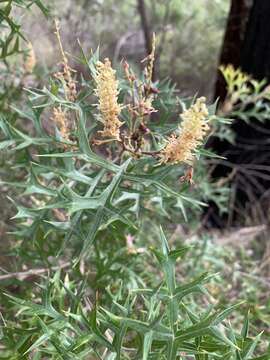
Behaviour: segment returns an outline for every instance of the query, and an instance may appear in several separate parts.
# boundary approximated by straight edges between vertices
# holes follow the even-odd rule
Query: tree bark
[[[140,15],[141,20],[141,24],[144,36],[145,44],[146,56],[150,54],[152,50],[152,43],[153,33],[148,21],[145,3],[144,0],[137,0],[138,7],[138,11]],[[155,64],[154,64],[152,76],[152,80],[155,81],[156,77],[156,68]]]
[[[232,128],[236,136],[234,145],[214,138],[209,145],[217,153],[226,157],[226,161],[219,163],[211,175],[215,178],[229,178],[234,194],[229,216],[220,217],[215,204],[210,204],[209,225],[218,224],[222,227],[226,224],[239,223],[239,218],[246,219],[249,215],[253,221],[268,223],[270,178],[268,174],[270,170],[270,147],[269,143],[270,127],[269,121],[262,123],[254,118],[250,118],[248,123],[236,118],[233,123]],[[249,8],[244,9],[243,0],[232,0],[232,5],[223,47],[220,61],[225,64],[232,63],[235,67],[239,67],[254,78],[260,80],[265,78],[270,82],[270,0],[254,0],[246,21],[244,22],[245,26],[240,24],[244,19],[231,18],[236,11],[243,15]],[[224,89],[217,84],[216,95],[224,99]],[[233,173],[233,181],[229,176]],[[238,25],[238,31],[235,30]]]
[[[241,63],[240,63],[242,70],[250,74],[255,78],[260,80],[265,78],[270,81],[270,15],[270,0],[255,0],[254,4],[252,8],[247,26],[241,57]]]
[[[146,53],[147,55],[151,53],[152,47],[152,36],[150,28],[147,17],[145,4],[144,0],[138,0],[138,11],[140,15],[141,20],[141,24],[143,31],[145,41],[145,45]]]
[[[241,63],[241,50],[243,43],[244,35],[250,7],[250,3],[246,0],[232,0],[227,22],[224,38],[219,61],[220,65],[225,65],[232,64],[236,68],[240,67]],[[214,95],[214,99],[219,98],[221,102],[225,99],[226,95],[226,85],[223,78],[219,72],[218,72]]]

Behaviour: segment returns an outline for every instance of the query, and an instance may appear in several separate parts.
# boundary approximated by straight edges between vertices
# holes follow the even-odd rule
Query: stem
[[[126,143],[125,145],[123,138],[121,142],[121,144],[124,152],[125,151],[132,153],[132,154],[137,156],[138,155],[143,154],[143,155],[155,157],[156,156],[161,152],[159,151],[135,151],[126,146]]]

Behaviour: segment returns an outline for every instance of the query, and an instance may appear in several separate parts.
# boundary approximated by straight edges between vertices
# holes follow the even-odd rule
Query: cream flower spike
[[[113,138],[120,141],[120,127],[122,126],[122,122],[118,119],[121,111],[121,107],[118,101],[119,90],[118,89],[118,82],[115,76],[116,71],[112,69],[110,60],[106,58],[103,62],[98,61],[97,65],[96,86],[95,92],[99,99],[99,106],[98,106],[101,116],[101,120],[103,124],[103,130],[99,132],[103,138]]]
[[[191,165],[193,161],[194,156],[194,152],[201,143],[209,129],[207,122],[207,118],[209,114],[207,108],[205,104],[206,99],[203,97],[197,99],[194,105],[193,105],[181,115],[183,121],[179,127],[180,134],[176,135],[174,132],[167,140],[167,144],[164,149],[163,148],[160,155],[161,159],[161,163],[169,163],[173,164],[180,163],[185,163]]]
[[[32,73],[34,68],[36,65],[36,57],[35,52],[33,46],[31,42],[28,42],[27,47],[27,52],[26,59],[24,65],[25,72],[28,74],[30,74]]]

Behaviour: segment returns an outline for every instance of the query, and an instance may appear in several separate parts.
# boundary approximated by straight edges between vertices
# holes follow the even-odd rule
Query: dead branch
[[[26,271],[17,272],[4,274],[5,275],[0,275],[0,281],[16,278],[21,281],[26,279],[27,278],[35,276],[40,276],[45,273],[48,272],[52,271],[56,271],[60,269],[64,269],[70,266],[71,263],[70,262],[66,262],[66,263],[59,264],[58,266],[54,266],[51,268],[44,268],[30,269]]]

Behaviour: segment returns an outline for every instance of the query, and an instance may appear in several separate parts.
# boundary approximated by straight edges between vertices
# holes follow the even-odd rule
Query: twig
[[[145,45],[146,53],[147,55],[151,54],[152,50],[152,33],[150,25],[147,17],[146,8],[144,0],[137,0],[137,4],[138,10],[141,20],[141,24],[143,31],[145,41]],[[155,79],[155,69],[153,69],[152,78],[153,82]]]
[[[252,279],[255,280],[260,283],[269,288],[270,288],[270,282],[264,278],[263,278],[259,276],[254,275],[246,273],[242,271],[236,271],[240,274],[244,276]]]
[[[165,44],[167,32],[166,27],[167,26],[170,15],[170,12],[171,0],[168,0],[166,4],[165,12],[163,20],[162,31],[160,43],[159,47],[157,48],[156,55],[156,59],[159,60],[163,51],[164,46]]]
[[[132,153],[132,154],[137,156],[144,155],[150,156],[154,157],[159,155],[160,153],[160,151],[135,151],[126,146],[127,145],[123,142],[125,141],[121,141],[122,149],[123,149],[122,152],[125,151]]]
[[[126,34],[121,37],[120,38],[117,42],[114,52],[113,59],[113,63],[114,65],[117,61],[119,57],[120,52],[123,46],[128,40],[129,39],[133,37],[136,33],[135,31],[128,31]]]
[[[145,4],[144,0],[138,0],[138,11],[140,15],[141,19],[141,23],[143,30],[144,34],[145,42],[146,53],[149,54],[151,53],[152,47],[152,43],[151,38],[152,38],[150,29],[147,17]]]
[[[0,275],[0,281],[9,279],[16,278],[19,280],[23,280],[26,278],[33,276],[39,276],[51,270],[54,271],[58,270],[59,269],[63,269],[69,267],[71,263],[70,262],[66,262],[66,263],[59,264],[58,266],[54,266],[51,268],[43,268],[31,269],[27,271],[25,271],[10,273],[4,275]]]

